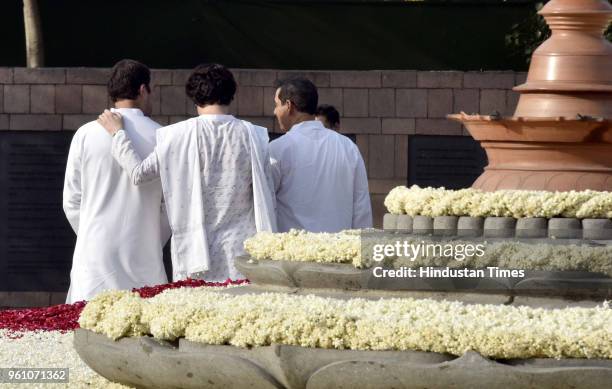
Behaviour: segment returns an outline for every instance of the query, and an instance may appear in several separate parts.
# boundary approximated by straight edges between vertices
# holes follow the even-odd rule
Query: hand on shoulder
[[[122,117],[120,113],[116,112],[112,112],[107,109],[98,117],[97,122],[105,128],[109,134],[114,135],[121,129],[123,125],[122,121]]]

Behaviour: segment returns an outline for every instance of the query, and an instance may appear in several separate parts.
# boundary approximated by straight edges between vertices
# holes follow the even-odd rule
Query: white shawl
[[[171,244],[172,252],[173,275],[175,280],[185,275],[208,270],[210,262],[206,232],[201,171],[199,139],[199,127],[203,123],[196,118],[183,122],[184,126],[180,129],[175,125],[157,131],[157,150],[160,167],[160,174],[169,221],[173,232]],[[257,127],[246,121],[241,121],[248,129],[252,170],[253,194],[256,231],[277,231],[268,149],[268,134],[265,128]]]

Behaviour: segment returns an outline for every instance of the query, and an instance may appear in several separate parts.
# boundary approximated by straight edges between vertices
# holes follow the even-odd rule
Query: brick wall
[[[310,78],[319,88],[320,102],[335,105],[342,115],[342,132],[356,134],[358,144],[367,166],[376,225],[380,225],[384,208],[382,203],[385,195],[392,187],[406,183],[408,136],[412,134],[441,135],[467,135],[460,124],[446,120],[444,115],[461,111],[489,114],[496,111],[510,116],[514,111],[519,96],[510,88],[525,81],[525,73],[502,72],[363,71],[309,71],[243,70],[234,70],[239,86],[238,94],[232,105],[232,113],[278,132],[278,126],[272,115],[274,90],[273,85],[276,79],[299,74]],[[42,69],[0,68],[0,130],[74,130],[87,121],[94,120],[102,110],[110,105],[105,86],[109,69],[87,68],[46,68]],[[184,85],[190,70],[153,70],[154,119],[164,125],[182,120],[195,114],[195,108],[185,96]]]

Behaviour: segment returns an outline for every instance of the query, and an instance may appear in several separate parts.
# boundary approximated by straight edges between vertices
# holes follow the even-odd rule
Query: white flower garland
[[[415,185],[409,188],[402,186],[397,187],[391,190],[385,199],[384,203],[390,213],[395,214],[420,215],[433,217],[440,216],[461,216],[484,217],[497,216],[518,218],[537,217],[612,218],[612,192],[584,191],[556,192],[512,190],[502,190],[491,192],[486,192],[476,189],[447,190],[443,188],[421,188]]]
[[[581,308],[549,309],[495,305],[468,305],[458,302],[405,298],[374,301],[361,299],[344,300],[311,296],[298,296],[279,293],[234,296],[201,288],[184,288],[167,291],[148,300],[128,291],[103,292],[88,303],[81,315],[80,323],[82,327],[105,335],[113,339],[128,336],[151,335],[158,339],[173,340],[179,337],[208,344],[228,344],[240,347],[265,346],[273,343],[306,347],[364,350],[418,350],[461,355],[469,350],[475,350],[485,356],[495,358],[612,358],[612,309],[605,303],[597,308]]]
[[[420,255],[415,258],[395,257],[386,260],[386,264],[395,267],[444,266],[454,267],[483,268],[494,266],[509,269],[540,270],[579,270],[603,273],[612,277],[612,246],[600,246],[596,247],[572,245],[531,244],[510,241],[491,243],[482,242],[485,247],[483,256],[467,255],[461,262],[450,256],[436,255]],[[412,245],[417,245],[425,241],[422,239],[390,234],[370,234],[356,230],[349,230],[338,233],[314,233],[296,230],[285,233],[277,233],[261,232],[243,242],[245,249],[250,256],[258,260],[278,260],[326,263],[344,263],[351,264],[357,268],[370,268],[374,263],[370,255],[362,255],[362,253],[372,253],[372,244],[393,244],[398,241],[405,241]],[[474,242],[451,241],[438,243],[458,245],[474,244]]]

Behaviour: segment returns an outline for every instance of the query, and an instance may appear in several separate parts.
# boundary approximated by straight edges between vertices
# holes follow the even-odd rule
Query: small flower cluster
[[[490,243],[484,242],[484,253],[481,257],[474,253],[467,255],[460,261],[442,252],[422,252],[411,258],[397,256],[386,258],[385,264],[396,268],[403,267],[435,266],[464,267],[478,269],[495,266],[507,269],[542,270],[550,271],[559,270],[576,270],[602,273],[612,277],[612,247],[603,246],[534,244],[509,241]],[[423,239],[412,237],[401,237],[391,234],[372,234],[350,230],[334,233],[313,233],[299,230],[292,230],[287,233],[277,233],[261,232],[246,240],[244,244],[247,252],[252,258],[259,260],[276,260],[330,263],[342,263],[351,264],[358,268],[370,268],[374,263],[372,256],[374,245],[393,245],[399,241],[415,246],[424,243]],[[443,243],[455,245],[456,249],[452,252],[457,252],[459,248],[473,242],[451,241]]]
[[[299,296],[280,293],[250,294],[236,296],[199,288],[186,288],[167,291],[151,299],[142,299],[137,294],[126,291],[102,293],[92,300],[83,311],[80,321],[82,327],[115,339],[127,336],[151,335],[158,339],[171,340],[182,337],[192,341],[218,345],[227,344],[240,347],[264,346],[276,343],[306,347],[363,350],[418,350],[461,355],[471,349],[485,356],[495,358],[612,358],[612,310],[607,303],[594,308],[548,309],[485,304],[470,305],[459,302],[426,299],[398,298],[377,300],[353,299],[347,300],[310,296]]]
[[[286,233],[259,232],[253,237],[244,241],[245,250],[255,259],[269,259],[295,261],[304,261],[334,263],[352,263],[359,268],[364,267],[361,257],[360,238],[361,232],[357,230],[346,230],[339,233],[311,233],[301,230],[293,229]]]
[[[536,217],[612,218],[612,192],[584,191],[556,192],[540,191],[502,190],[491,192],[486,192],[476,189],[447,190],[443,188],[421,188],[415,185],[409,188],[402,186],[392,189],[385,199],[384,203],[390,213],[395,214],[420,215],[433,217],[440,216],[505,217],[521,218]]]

